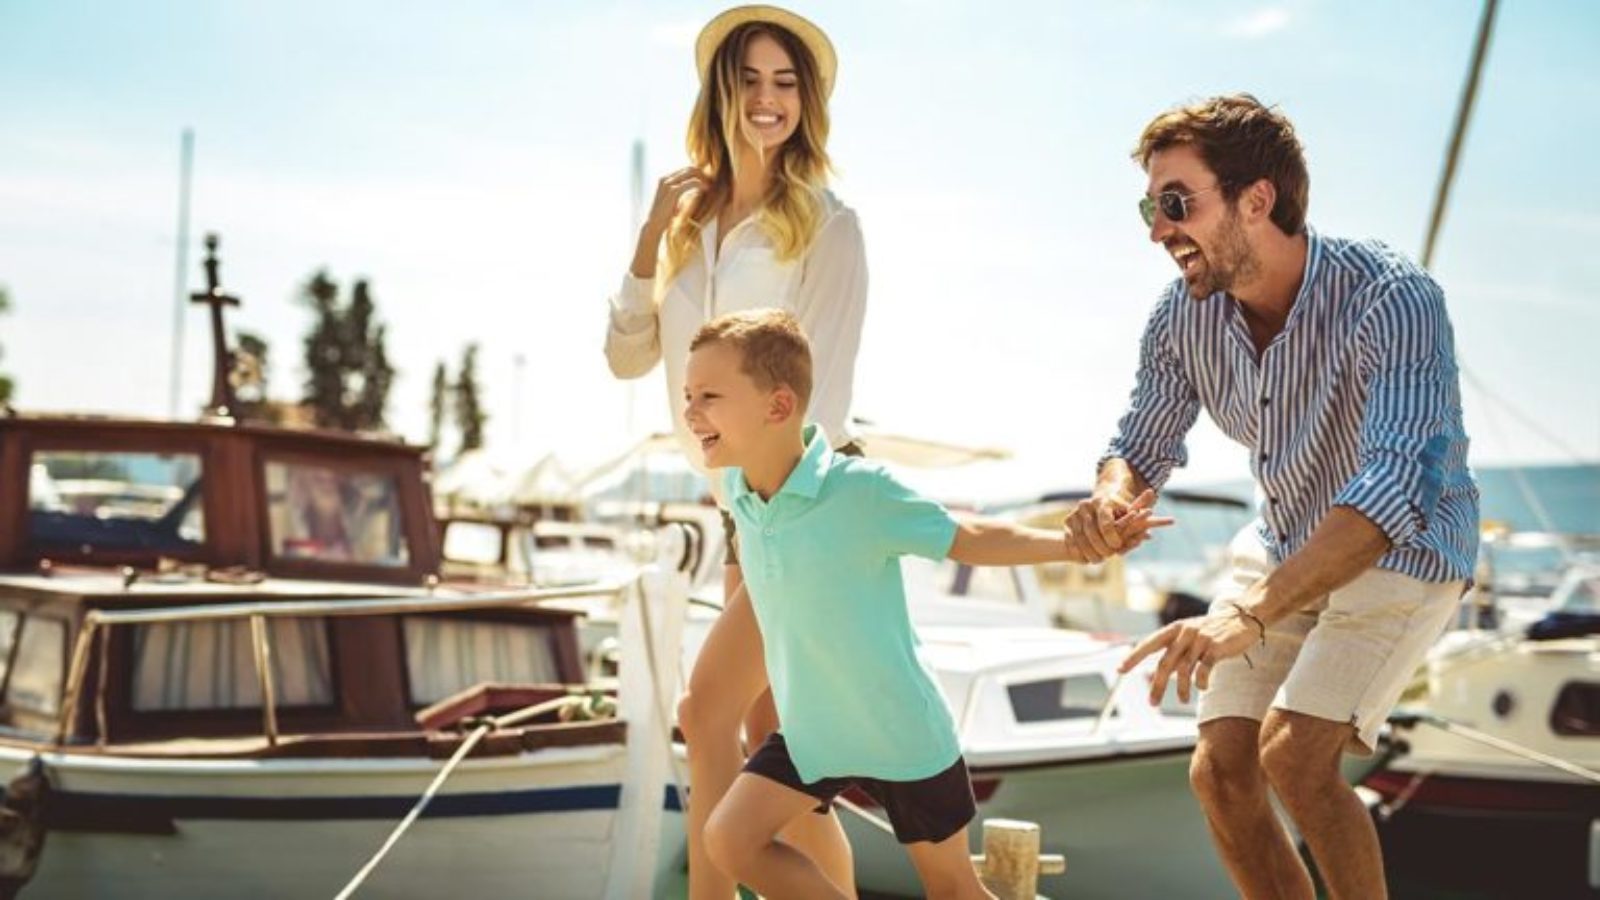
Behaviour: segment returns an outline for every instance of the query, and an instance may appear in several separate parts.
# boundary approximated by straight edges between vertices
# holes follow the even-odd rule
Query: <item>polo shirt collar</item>
[[[814,424],[807,424],[802,432],[806,450],[777,493],[812,499],[818,496],[824,479],[833,462],[834,453],[821,426]],[[737,475],[726,482],[730,503],[758,502],[760,498],[749,486],[742,469],[736,469]]]
[[[833,454],[821,425],[813,424],[806,425],[803,432],[805,450],[801,458],[778,492],[813,499],[818,496],[824,479],[833,461]]]

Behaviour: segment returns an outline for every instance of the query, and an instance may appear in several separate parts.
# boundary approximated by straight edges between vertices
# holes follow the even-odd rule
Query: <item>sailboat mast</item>
[[[178,418],[181,391],[184,327],[188,302],[187,259],[194,138],[193,129],[185,128],[181,134],[180,157],[180,182],[175,274],[172,355],[170,371],[169,418]]]
[[[1434,252],[1444,216],[1459,156],[1472,111],[1497,7],[1497,0],[1486,0],[1478,31],[1472,62],[1463,91],[1429,223],[1421,257],[1422,266],[1431,271]]]

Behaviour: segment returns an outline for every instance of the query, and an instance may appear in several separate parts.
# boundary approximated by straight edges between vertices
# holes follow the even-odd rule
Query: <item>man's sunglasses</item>
[[[1140,199],[1139,208],[1143,220],[1147,226],[1153,226],[1157,209],[1168,220],[1175,223],[1184,221],[1188,215],[1188,202],[1198,196],[1222,188],[1223,184],[1219,183],[1209,188],[1187,194],[1174,190],[1162,191],[1153,198],[1147,196]]]

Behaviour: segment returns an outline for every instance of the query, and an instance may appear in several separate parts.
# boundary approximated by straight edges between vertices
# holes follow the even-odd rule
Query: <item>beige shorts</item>
[[[1248,651],[1253,669],[1241,658],[1227,659],[1213,669],[1208,690],[1199,693],[1198,722],[1240,716],[1260,722],[1270,708],[1287,710],[1335,722],[1347,722],[1357,729],[1345,751],[1363,756],[1372,754],[1378,731],[1422,663],[1427,652],[1454,616],[1465,582],[1432,583],[1374,567],[1345,586],[1267,628],[1267,645]],[[1276,567],[1251,525],[1240,532],[1231,543],[1231,580],[1211,605],[1213,615],[1234,615],[1231,605]]]

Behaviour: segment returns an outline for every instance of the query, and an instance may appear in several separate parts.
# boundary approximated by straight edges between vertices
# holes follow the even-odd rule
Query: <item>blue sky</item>
[[[310,316],[293,298],[314,269],[370,280],[402,375],[391,398],[391,420],[413,438],[422,437],[432,365],[480,341],[493,447],[508,458],[601,453],[667,421],[659,375],[631,387],[611,380],[600,352],[605,304],[630,256],[628,160],[632,141],[645,141],[649,179],[681,164],[683,127],[696,88],[689,45],[718,4],[666,2],[260,3],[100,3],[0,0],[0,275],[15,308],[0,324],[1,370],[18,378],[21,407],[166,414],[173,302],[179,132],[197,131],[191,279],[198,282],[200,234],[222,232],[225,286],[247,302],[233,321],[270,339],[277,394],[299,389],[299,342]],[[1144,179],[1126,154],[1144,122],[1172,103],[1244,89],[1286,109],[1309,151],[1312,223],[1326,234],[1376,237],[1417,254],[1481,8],[1476,2],[980,3],[859,0],[796,5],[832,35],[842,60],[833,104],[835,191],[861,214],[873,280],[855,411],[897,430],[1016,449],[1033,476],[1059,484],[1084,481],[1128,394],[1142,321],[1173,266],[1147,239],[1134,207]],[[1600,459],[1600,389],[1592,360],[1600,325],[1600,203],[1583,172],[1598,137],[1600,3],[1503,3],[1437,260],[1465,369],[1515,411],[1468,387],[1465,407],[1475,463]],[[1195,433],[1191,479],[1243,477],[1246,455],[1205,425]],[[193,409],[209,392],[205,318],[188,314],[183,405]]]

